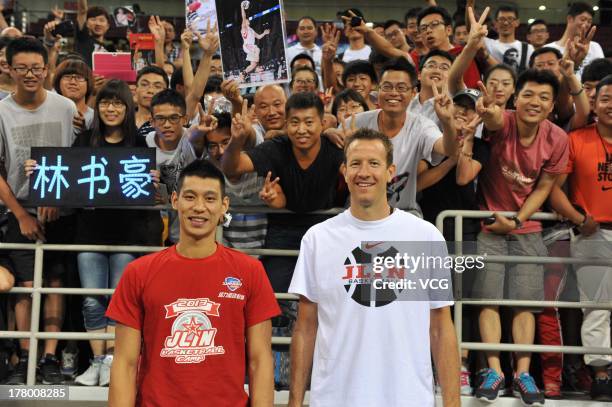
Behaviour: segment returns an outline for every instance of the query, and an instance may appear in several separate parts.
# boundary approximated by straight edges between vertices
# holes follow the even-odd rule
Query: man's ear
[[[178,195],[177,191],[173,191],[171,197],[171,204],[173,209],[176,210],[178,209]]]
[[[392,179],[395,177],[396,173],[396,166],[395,164],[391,164],[388,169],[388,178],[387,183],[391,183]]]

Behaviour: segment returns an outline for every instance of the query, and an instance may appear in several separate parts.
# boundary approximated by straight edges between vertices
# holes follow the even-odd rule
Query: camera
[[[65,20],[58,24],[52,32],[51,34],[55,37],[55,36],[59,35],[63,37],[67,37],[72,35],[74,31],[74,24],[72,20]]]

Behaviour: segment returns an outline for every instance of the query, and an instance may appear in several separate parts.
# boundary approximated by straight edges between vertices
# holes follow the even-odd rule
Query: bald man
[[[0,37],[18,38],[23,36],[23,33],[18,29],[14,27],[5,27],[0,33]]]
[[[286,96],[283,88],[277,85],[267,85],[258,89],[254,96],[255,113],[258,123],[254,125],[257,135],[267,139],[281,135],[285,133],[285,110]]]

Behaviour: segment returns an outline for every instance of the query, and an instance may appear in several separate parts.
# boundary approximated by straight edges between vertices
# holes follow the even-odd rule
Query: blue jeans
[[[85,288],[116,288],[119,281],[127,264],[134,260],[136,256],[130,253],[110,253],[84,252],[78,254],[78,269],[82,287]],[[109,325],[114,325],[115,322],[105,317],[105,313],[110,296],[85,296],[83,303],[83,307],[84,325],[87,330],[97,330],[106,328]]]

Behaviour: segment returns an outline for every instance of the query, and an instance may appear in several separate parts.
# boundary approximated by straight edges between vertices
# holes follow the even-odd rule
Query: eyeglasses
[[[439,26],[443,26],[445,25],[444,21],[438,20],[436,21],[434,21],[428,24],[423,24],[418,27],[419,32],[426,32],[428,29],[429,27],[432,31],[434,30]]]
[[[441,71],[449,71],[451,67],[449,64],[443,63],[439,64],[433,61],[430,61],[423,65],[423,68],[430,69],[438,69]]]
[[[224,151],[228,146],[230,143],[230,138],[227,139],[220,143],[208,143],[207,146],[207,151],[211,153],[215,153],[218,152],[221,147],[222,147]]]
[[[304,86],[305,85],[313,85],[315,84],[315,80],[311,79],[304,80],[300,79],[295,80],[295,82],[298,85]]]
[[[99,108],[105,109],[112,105],[114,108],[118,109],[126,107],[126,106],[121,100],[115,99],[112,100],[104,99],[98,103]]]
[[[401,34],[401,30],[397,29],[384,34],[385,38],[389,39],[391,38],[395,38],[395,37],[400,35]]]
[[[71,81],[75,81],[80,83],[84,83],[87,82],[87,78],[83,77],[82,75],[76,74],[65,74],[67,75],[63,75],[61,79],[69,82]]]
[[[31,73],[36,76],[40,76],[44,71],[47,67],[26,67],[21,66],[17,67],[12,67],[13,70],[18,74],[22,76],[27,76],[29,72],[33,72]]]
[[[518,19],[514,17],[499,17],[495,20],[501,24],[511,24]]]
[[[384,92],[392,92],[394,89],[401,93],[408,92],[413,87],[405,83],[401,83],[393,84],[389,82],[385,82],[380,85],[380,90]]]
[[[545,28],[541,28],[543,29],[532,29],[530,33],[531,34],[544,34],[548,32],[549,31]]]
[[[158,126],[160,126],[164,125],[167,120],[170,124],[177,124],[184,115],[180,115],[176,114],[177,115],[165,116],[154,116],[153,119],[154,123]]]

